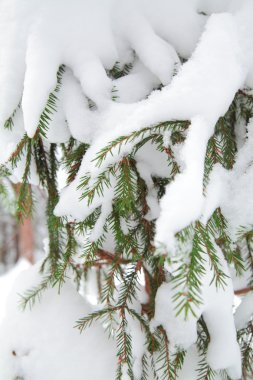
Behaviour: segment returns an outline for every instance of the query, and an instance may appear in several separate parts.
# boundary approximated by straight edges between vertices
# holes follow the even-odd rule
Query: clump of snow
[[[30,264],[27,260],[22,258],[17,263],[14,268],[5,274],[1,276],[0,277],[0,326],[5,316],[6,310],[6,306],[8,298],[13,286],[13,284],[21,272],[29,268]]]
[[[157,229],[156,240],[158,244],[162,242],[170,251],[174,251],[174,235],[192,222],[200,217],[204,199],[202,187],[203,187],[204,164],[206,149],[206,145],[210,136],[209,130],[203,119],[199,118],[192,119],[191,126],[185,144],[181,151],[181,155],[184,166],[182,173],[179,174],[171,185],[167,187],[166,192],[160,203],[161,212],[156,225]]]
[[[2,68],[1,87],[6,89],[3,98],[1,117],[1,125],[12,113],[22,98],[22,105],[24,113],[25,128],[29,136],[33,136],[38,125],[40,116],[47,102],[48,94],[54,90],[56,83],[56,73],[60,64],[65,64],[72,69],[75,75],[80,81],[84,94],[95,102],[98,108],[102,109],[111,102],[112,81],[107,75],[106,71],[112,68],[117,61],[124,65],[124,58],[131,59],[134,51],[146,68],[152,72],[162,83],[169,83],[175,68],[180,63],[176,49],[184,58],[191,53],[202,30],[205,18],[197,13],[197,1],[181,0],[177,5],[172,1],[159,0],[158,2],[140,0],[127,2],[123,1],[107,0],[103,2],[87,0],[83,1],[77,0],[70,4],[59,0],[41,2],[37,1],[32,2],[12,0],[8,2],[2,1],[3,15],[0,20],[2,30],[9,24],[1,43],[2,51],[0,62]],[[145,74],[140,79],[145,82],[147,76]],[[186,12],[181,12],[183,6]]]
[[[232,170],[228,171],[220,166],[219,165],[215,166],[211,174],[209,183],[207,190],[204,210],[203,211],[203,218],[206,222],[217,207],[221,207],[222,212],[228,222],[228,230],[233,241],[237,241],[238,230],[243,226],[250,229],[253,223],[253,203],[251,195],[253,187],[253,170],[252,163],[253,157],[252,153],[253,131],[253,123],[252,119],[247,126],[247,133],[244,141],[239,148],[236,157],[236,161]]]
[[[245,328],[251,319],[253,315],[253,291],[252,291],[247,294],[246,294],[242,300],[241,304],[239,306],[236,311],[235,318],[236,326],[238,330]]]
[[[243,82],[245,75],[245,71],[240,64],[240,49],[236,31],[236,25],[233,16],[226,14],[212,16],[208,21],[206,29],[196,50],[191,58],[174,78],[170,86],[165,87],[162,91],[155,92],[145,101],[124,107],[120,104],[113,104],[104,115],[98,118],[100,127],[93,138],[92,145],[84,157],[77,179],[82,177],[88,171],[95,177],[110,164],[119,159],[118,154],[109,155],[98,169],[93,159],[97,152],[105,146],[106,141],[112,140],[120,135],[126,134],[146,126],[173,119],[190,119],[194,117],[202,117],[203,129],[204,140],[196,138],[191,147],[193,151],[200,149],[202,159],[202,169],[198,176],[199,185],[203,175],[203,164],[206,144],[213,131],[216,122],[220,115],[225,113],[238,89]],[[159,227],[158,231],[158,238],[161,243],[167,244],[170,238],[177,230],[196,218],[201,210],[189,212],[187,221],[183,212],[179,217],[182,221],[168,230],[166,239],[165,232],[159,238]],[[190,205],[196,208],[202,197],[199,187],[197,192],[193,188],[192,195],[196,198],[188,197]],[[69,189],[65,189],[64,194],[65,199],[73,197],[73,185],[70,185]],[[121,156],[130,152],[133,144],[126,144],[121,151]],[[186,191],[185,186],[191,186],[192,181],[182,174],[185,184],[179,188]],[[60,215],[59,204],[56,213]],[[117,128],[111,129],[116,122]],[[64,206],[66,201],[59,202]],[[192,168],[191,160],[188,167]],[[161,204],[168,204],[164,200]],[[229,61],[229,67],[225,63]],[[120,123],[118,118],[123,119]],[[163,213],[169,217],[168,213]]]
[[[210,266],[209,258],[205,258],[205,273],[201,280],[202,284],[201,289],[202,302],[199,306],[193,305],[194,314],[190,312],[186,319],[184,313],[177,315],[177,311],[172,297],[180,291],[183,293],[188,291],[183,282],[176,289],[173,282],[167,283],[163,283],[158,290],[156,297],[156,310],[153,322],[153,327],[158,326],[162,324],[166,331],[171,344],[180,348],[187,349],[193,345],[197,339],[197,322],[202,314],[210,335],[210,341],[207,352],[207,361],[213,370],[227,369],[229,376],[233,379],[239,379],[241,376],[241,356],[239,346],[237,342],[235,325],[233,314],[233,305],[234,295],[233,286],[227,264],[221,251],[216,247],[217,254],[222,265],[223,272],[227,275],[225,287],[217,287],[213,278],[213,272]]]
[[[128,75],[126,75],[113,81],[115,88],[115,93],[116,99],[120,102],[127,103],[131,103],[136,102],[143,99],[151,93],[153,89],[159,86],[160,82],[158,78],[153,74],[144,66],[140,60],[136,60],[133,65],[133,68]]]
[[[66,65],[57,97],[56,110],[51,115],[46,144],[67,142],[70,136],[90,145],[75,180],[63,189],[54,214],[82,220],[100,206],[101,214],[89,239],[95,241],[100,237],[106,220],[111,211],[116,182],[111,175],[111,187],[105,189],[103,197],[95,196],[91,205],[85,200],[79,201],[83,191],[77,188],[84,174],[91,177],[89,186],[95,183],[99,174],[131,152],[133,148],[133,141],[123,145],[121,151],[114,148],[98,168],[94,159],[99,151],[109,142],[118,137],[169,120],[191,120],[184,143],[172,148],[181,171],[168,186],[160,204],[152,177],[168,177],[170,173],[165,154],[158,152],[151,143],[145,145],[135,156],[137,169],[147,188],[148,220],[157,220],[155,244],[163,243],[170,254],[176,250],[175,234],[200,217],[206,223],[216,208],[220,207],[229,224],[229,233],[234,241],[240,224],[250,228],[253,222],[251,193],[253,189],[252,162],[252,121],[247,127],[238,123],[236,132],[238,152],[233,170],[227,171],[218,165],[214,168],[204,197],[203,190],[204,162],[207,143],[220,116],[224,115],[238,90],[253,83],[253,4],[251,0],[156,0],[75,0],[71,2],[56,0],[0,0],[0,27],[0,163],[6,162],[25,132],[32,138],[35,133],[50,92],[54,92],[57,82],[57,72],[60,65]],[[0,350],[0,376],[7,380],[19,376],[34,380],[59,378],[68,380],[73,377],[73,369],[77,380],[86,372],[87,377],[97,380],[104,377],[113,378],[115,350],[114,343],[106,339],[101,326],[94,327],[81,337],[71,327],[76,319],[90,311],[89,306],[75,291],[72,285],[67,281],[59,298],[55,289],[49,290],[33,311],[20,312],[16,307],[15,289],[0,334],[0,338],[7,342]],[[233,294],[232,284],[225,261],[217,248],[224,271],[228,276],[226,289],[215,288],[208,260],[201,290],[203,303],[187,321],[175,315],[172,299],[175,292],[171,284],[164,283],[158,290],[154,326],[162,322],[173,345],[188,348],[196,341],[197,333],[196,328],[197,318],[203,315],[211,337],[207,355],[208,363],[215,369],[226,368],[233,379],[240,377],[240,355],[237,343],[232,312]],[[129,331],[133,334],[134,350],[134,372],[140,378],[140,363],[143,352],[144,339],[135,322],[129,317]],[[22,275],[15,286],[19,292],[39,280],[36,266],[27,275],[27,283]],[[24,155],[15,170],[10,167],[14,183],[21,181],[25,164]],[[245,310],[252,298],[248,295],[237,310],[238,327],[246,323],[239,313],[250,315]],[[114,80],[109,72],[116,64],[120,69],[129,64],[129,73]],[[15,112],[12,132],[3,128],[5,121]],[[39,184],[33,160],[29,182]],[[196,352],[190,347],[190,361],[197,361]],[[60,368],[62,359],[70,364],[68,368]],[[89,365],[95,357],[101,366]],[[57,353],[61,361],[54,361],[51,355]],[[107,236],[106,244],[113,245],[112,238]],[[163,140],[170,140],[169,131]],[[66,309],[67,302],[73,306]],[[45,368],[51,370],[46,375]]]
[[[39,268],[37,265],[24,272],[17,279],[8,300],[6,315],[0,328],[0,338],[2,343],[0,349],[0,378],[7,380],[12,380],[16,377],[23,377],[27,380],[54,380],[60,378],[64,380],[69,380],[74,376],[78,380],[83,378],[100,380],[114,378],[116,367],[116,348],[113,341],[108,338],[101,325],[95,324],[82,334],[73,327],[78,319],[88,315],[92,310],[85,300],[78,294],[69,280],[63,286],[60,295],[57,288],[50,289],[45,292],[40,301],[37,302],[32,310],[22,311],[18,304],[21,294],[30,288],[38,285],[42,278],[38,272]]]
[[[233,4],[233,0],[203,0],[199,2],[199,10],[204,13],[209,14],[215,13],[228,11],[231,5],[232,2]]]

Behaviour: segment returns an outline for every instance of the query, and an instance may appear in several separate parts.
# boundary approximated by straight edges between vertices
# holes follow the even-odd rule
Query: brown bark
[[[248,287],[241,289],[237,290],[234,292],[237,296],[246,294],[252,291],[253,291],[253,287]]]
[[[32,263],[34,262],[34,242],[33,229],[31,217],[27,219],[25,219],[19,224],[18,229],[18,249],[20,257],[24,257],[25,258]]]
[[[29,262],[34,263],[34,234],[32,220],[29,216],[28,218],[22,218],[19,223],[17,229],[18,227],[17,236],[17,249],[19,257],[23,257],[27,259]],[[20,188],[21,184],[14,185],[17,196],[19,195]]]

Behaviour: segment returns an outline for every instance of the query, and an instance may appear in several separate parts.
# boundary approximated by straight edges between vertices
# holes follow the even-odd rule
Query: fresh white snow
[[[41,282],[42,277],[38,272],[41,265],[37,264],[19,275],[15,281],[11,293],[8,298],[6,313],[0,327],[0,338],[1,342],[0,351],[0,379],[12,380],[16,377],[23,377],[27,380],[54,380],[59,378],[63,380],[70,380],[74,375],[77,380],[81,380],[84,376],[88,379],[113,379],[116,368],[116,346],[112,339],[110,340],[100,324],[95,324],[82,334],[74,327],[77,320],[88,315],[92,310],[89,304],[77,292],[73,284],[68,280],[64,285],[59,293],[57,287],[47,290],[31,310],[28,308],[23,312],[20,307],[20,295]],[[8,281],[12,280],[12,275],[8,275]],[[5,286],[7,281],[3,279]],[[69,365],[61,365],[66,362]]]
[[[89,238],[94,242],[101,236],[105,222],[112,209],[116,183],[115,178],[111,176],[111,188],[105,188],[103,197],[95,196],[91,205],[85,200],[79,201],[83,191],[77,188],[84,174],[90,176],[90,185],[95,183],[99,174],[131,152],[134,145],[133,141],[113,149],[100,166],[96,165],[95,157],[106,144],[122,135],[171,120],[190,120],[184,143],[172,148],[180,167],[180,172],[168,186],[160,202],[151,176],[167,177],[170,173],[165,154],[158,152],[150,142],[135,155],[137,170],[147,185],[147,203],[150,209],[145,219],[156,221],[155,245],[164,247],[169,256],[180,258],[175,234],[197,220],[207,223],[216,208],[220,207],[228,222],[228,232],[233,242],[237,240],[238,229],[242,226],[252,230],[253,220],[253,168],[253,120],[247,124],[238,122],[235,131],[238,150],[234,167],[229,171],[216,164],[204,193],[203,187],[204,165],[207,144],[218,119],[225,114],[238,90],[253,86],[253,0],[90,0],[32,0],[0,0],[0,165],[6,162],[25,133],[30,137],[34,136],[51,91],[57,96],[56,111],[52,114],[45,143],[65,143],[71,137],[90,145],[75,180],[63,188],[54,214],[58,216],[66,216],[71,220],[83,220],[101,205],[101,214]],[[77,294],[71,283],[67,282],[59,296],[56,289],[49,289],[33,311],[21,312],[17,307],[17,294],[40,280],[36,266],[19,277],[9,298],[7,310],[0,308],[0,339],[6,343],[0,347],[0,378],[11,380],[17,375],[28,380],[69,380],[75,372],[75,380],[83,379],[84,372],[88,380],[113,379],[115,366],[115,343],[108,340],[101,326],[95,326],[81,336],[72,328],[76,319],[87,314],[91,309],[85,300]],[[206,359],[213,369],[226,369],[233,380],[241,377],[241,358],[237,342],[233,310],[233,286],[246,285],[249,277],[248,271],[239,281],[230,271],[218,247],[216,247],[224,271],[228,276],[226,289],[216,288],[214,282],[210,285],[212,274],[209,261],[205,263],[206,271],[201,289],[203,302],[187,320],[175,315],[172,284],[166,282],[159,288],[156,299],[156,311],[153,326],[163,324],[173,346],[187,348],[186,362],[179,376],[180,380],[195,379],[195,365],[199,359],[195,348],[197,319],[203,315],[211,337]],[[128,315],[134,346],[134,370],[136,377],[140,379],[140,361],[144,352],[143,335]],[[242,299],[235,315],[236,327],[241,329],[252,315],[252,293]],[[13,182],[21,182],[26,161],[24,156],[14,170],[7,163]],[[0,292],[5,300],[9,285],[18,271],[19,266],[10,275],[0,278]],[[112,79],[109,71],[116,65],[122,69],[126,63],[132,67],[128,74],[118,79]],[[65,65],[59,92],[55,92],[59,65]],[[33,160],[29,181],[36,186],[39,182]],[[12,115],[13,121],[12,131],[3,128],[4,122]],[[114,243],[109,235],[103,246],[112,248]],[[165,132],[164,145],[170,141],[170,132]],[[100,366],[89,365],[95,359]],[[190,247],[186,246],[183,253],[187,254]],[[62,362],[68,362],[69,366],[61,366]]]

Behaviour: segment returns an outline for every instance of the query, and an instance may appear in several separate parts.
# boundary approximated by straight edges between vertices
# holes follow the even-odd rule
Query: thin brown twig
[[[234,294],[237,295],[243,295],[248,293],[252,291],[253,291],[253,286],[248,286],[250,287],[246,287],[235,291]]]

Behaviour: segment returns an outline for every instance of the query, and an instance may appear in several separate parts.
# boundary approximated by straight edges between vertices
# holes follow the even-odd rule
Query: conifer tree
[[[195,366],[196,380],[253,378],[252,305],[252,281],[253,205],[250,193],[253,188],[252,165],[253,127],[252,58],[248,51],[253,45],[249,15],[253,15],[252,3],[245,0],[233,7],[222,1],[224,13],[212,14],[221,11],[209,2],[202,2],[202,8],[194,1],[179,1],[186,11],[184,16],[175,1],[159,2],[148,1],[151,11],[154,6],[162,22],[173,25],[173,17],[184,17],[185,28],[192,35],[185,47],[186,35],[176,35],[180,26],[174,26],[174,34],[162,24],[163,32],[159,31],[149,13],[144,11],[142,0],[138,1],[138,17],[132,24],[126,20],[113,0],[93,6],[87,1],[75,1],[76,9],[67,0],[47,2],[39,10],[13,0],[16,16],[16,32],[9,38],[0,62],[6,70],[1,79],[1,133],[15,147],[2,159],[1,176],[21,183],[16,210],[19,220],[30,216],[39,200],[34,197],[33,186],[43,187],[47,194],[46,216],[48,233],[47,255],[40,266],[41,280],[39,285],[22,294],[23,309],[35,305],[51,287],[61,290],[70,277],[75,282],[77,292],[84,293],[90,282],[96,282],[95,309],[87,315],[80,315],[74,326],[83,334],[94,324],[101,324],[116,343],[117,368],[115,380],[187,380],[188,362]],[[100,25],[102,33],[96,34],[101,18],[107,22],[109,3],[111,7],[114,37],[127,42],[128,49],[115,55],[105,25]],[[20,42],[25,51],[20,62],[22,67],[26,53],[26,73],[12,79],[5,62],[14,66],[13,49]],[[27,18],[19,37],[20,18],[27,6],[31,13],[31,20]],[[87,12],[85,28],[76,31],[83,21],[78,15],[83,11]],[[60,189],[59,174],[65,172],[65,189]],[[67,16],[73,30],[66,33],[64,21]],[[126,12],[136,14],[135,4],[131,2]],[[108,51],[104,52],[98,41],[102,41]],[[12,94],[8,86],[17,86]]]

